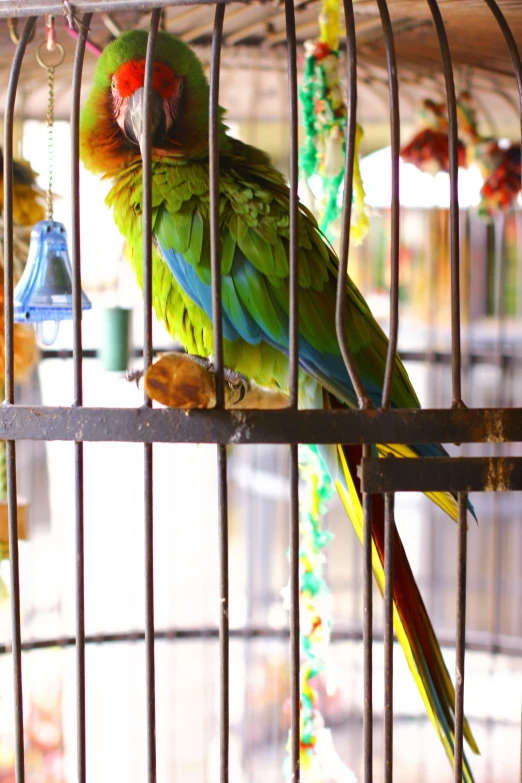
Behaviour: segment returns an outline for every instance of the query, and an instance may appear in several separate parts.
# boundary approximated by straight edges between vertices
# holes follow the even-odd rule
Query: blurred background
[[[215,447],[161,444],[154,447],[155,587],[157,677],[158,781],[181,779],[211,783],[218,780],[218,582]],[[85,537],[87,665],[87,765],[89,778],[104,783],[117,779],[138,783],[146,774],[143,529],[143,450],[139,444],[85,444]],[[289,725],[288,619],[281,593],[288,580],[288,448],[268,446],[239,446],[229,449],[231,674],[231,782],[282,781]],[[41,648],[24,653],[27,783],[66,783],[76,778],[74,619],[73,443],[25,443],[18,452],[19,489],[29,500],[29,539],[20,544],[23,640],[40,640]],[[522,505],[516,492],[472,496],[479,521],[469,526],[466,683],[465,709],[482,753],[471,765],[480,783],[513,783],[519,776],[522,678]],[[463,398],[470,408],[522,405],[522,216],[520,205],[489,223],[476,216],[482,179],[475,168],[460,171]],[[423,407],[448,407],[451,403],[448,220],[449,186],[447,174],[432,176],[401,162],[400,351]],[[123,254],[123,243],[103,202],[109,186],[81,170],[82,281],[94,308],[83,316],[85,406],[139,407],[143,394],[103,357],[114,334],[107,326],[106,310],[116,307],[130,311],[130,367],[140,367],[142,299]],[[280,169],[288,171],[287,84],[278,5],[230,8],[221,91],[232,135],[267,149]],[[362,773],[362,562],[360,545],[337,498],[330,502],[325,525],[335,536],[327,548],[326,578],[332,594],[333,637],[330,679],[319,683],[320,707],[340,757],[359,779]],[[360,117],[365,132],[361,168],[370,217],[369,236],[350,254],[350,271],[385,330],[388,316],[390,261],[390,165],[388,99],[383,81],[380,27],[362,42]],[[422,496],[398,495],[396,521],[451,672],[454,668],[456,526]],[[398,646],[395,651],[395,776],[402,783],[451,781],[453,776]],[[514,81],[507,58],[476,71],[456,44],[459,26],[448,27],[460,56],[456,77],[476,90],[481,125],[503,138],[517,140],[521,130]],[[46,188],[47,148],[45,75],[35,63],[35,49],[44,35],[41,25],[27,52],[18,99],[17,154],[29,162]],[[413,18],[398,39],[404,140],[413,133],[415,105],[427,94],[440,95],[440,65],[433,66],[434,32]],[[52,349],[45,349],[29,383],[17,389],[17,403],[69,406],[73,400],[72,329],[65,322]],[[0,610],[0,783],[14,782],[8,560],[0,563],[3,588]],[[70,47],[57,75],[54,172],[55,218],[70,227],[69,92],[72,56]],[[166,9],[164,26],[185,35],[206,56],[212,8]],[[381,780],[383,692],[381,600],[375,592],[375,781]],[[518,454],[517,445],[449,446],[454,455]],[[317,2],[298,7],[299,38],[316,36]],[[3,21],[0,66],[6,67],[14,50]],[[147,25],[147,16],[111,16],[117,26]],[[157,322],[153,341],[158,350],[172,348],[172,341]],[[98,14],[91,37],[102,45],[110,37]],[[366,2],[357,19],[370,30],[374,4]],[[414,80],[410,59],[422,48],[426,56]],[[86,86],[96,57],[86,53]],[[399,22],[403,3],[389,3]],[[491,53],[499,34],[491,27]],[[65,25],[59,27],[60,40],[68,41]],[[512,20],[517,27],[522,19],[517,7]]]

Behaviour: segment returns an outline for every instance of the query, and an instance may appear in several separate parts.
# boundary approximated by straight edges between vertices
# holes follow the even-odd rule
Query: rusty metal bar
[[[299,603],[300,596],[299,581],[299,502],[298,487],[299,479],[298,456],[298,445],[291,445],[289,449],[289,480],[290,502],[289,527],[289,560],[290,582],[290,691],[291,713],[291,745],[290,749],[291,777],[291,783],[299,783],[300,779],[300,626]]]
[[[355,24],[353,0],[343,0],[344,4],[346,35],[347,80],[347,96],[346,149],[342,219],[339,260],[339,269],[336,298],[336,333],[342,356],[358,399],[359,407],[365,409],[373,407],[365,389],[347,337],[345,324],[346,320],[350,229],[353,193],[353,176],[355,152],[357,101],[357,65]]]
[[[389,408],[392,391],[393,374],[396,360],[399,322],[399,266],[400,232],[399,173],[400,135],[399,89],[393,29],[386,0],[377,0],[382,27],[386,57],[390,105],[391,166],[392,179],[391,208],[391,272],[389,337],[381,402],[382,409]],[[393,597],[394,575],[394,494],[386,493],[385,498],[385,552],[384,561],[385,581],[384,612],[384,783],[392,783],[393,779]],[[371,550],[369,556],[371,564]]]
[[[521,134],[522,139],[522,61],[516,40],[503,13],[495,0],[485,0],[486,4],[491,11],[504,37],[512,62],[519,95]],[[492,613],[492,625],[495,641],[498,634],[498,615],[497,610],[501,600],[501,593],[497,578],[500,567],[501,553],[500,549],[502,533],[496,507],[494,511],[495,520],[493,554],[494,562]],[[496,273],[496,305],[497,313],[503,313],[503,298],[500,287],[503,282],[503,275],[498,266],[499,259],[504,266],[502,239],[497,236],[495,245],[496,259],[495,269]],[[500,369],[505,366],[502,348],[503,328],[499,325],[499,330],[496,354]],[[522,727],[521,730],[520,759],[520,779],[522,783]],[[497,222],[496,227],[497,235],[500,228],[504,229],[504,224],[500,227]],[[517,229],[519,224],[517,215]]]
[[[497,22],[506,42],[511,58],[519,92],[521,134],[522,138],[522,62],[516,41],[507,21],[495,0],[485,0]],[[492,553],[493,561],[493,589],[491,623],[495,642],[497,637],[499,619],[498,610],[501,600],[501,592],[498,577],[501,566],[501,554],[502,530],[498,512],[498,504],[494,504],[494,515],[495,519],[493,549]],[[502,271],[499,267],[499,260],[504,267],[504,259],[502,239],[498,234],[500,229],[504,230],[504,220],[502,216],[502,226],[497,222],[495,228],[497,236],[495,246],[496,262],[495,266],[496,276],[496,309],[498,314],[503,313],[503,296],[501,290],[503,283],[503,276]],[[496,351],[499,368],[505,366],[503,362],[502,340],[504,332],[504,327],[500,324]],[[519,776],[522,783],[522,723],[521,725],[520,756],[520,765]],[[499,446],[495,446],[495,453],[497,453]],[[502,395],[502,387],[499,391]]]
[[[297,65],[295,19],[293,0],[285,0],[286,35],[287,39],[290,134],[290,191],[289,195],[290,213],[290,228],[289,269],[290,273],[289,290],[289,360],[290,364],[289,387],[290,396],[289,403],[291,407],[297,407],[298,401],[298,346],[299,342],[298,261],[298,218],[299,214],[298,191],[298,150]]]
[[[451,267],[451,332],[452,354],[452,403],[454,407],[462,406],[461,375],[460,301],[460,261],[459,228],[458,175],[458,130],[456,96],[452,60],[447,35],[441,13],[436,0],[427,0],[433,19],[439,43],[447,97],[450,191],[450,245]]]
[[[403,362],[431,362],[437,365],[446,365],[451,363],[451,354],[440,350],[401,350],[400,356]],[[475,366],[479,364],[494,364],[497,360],[495,353],[485,351],[472,351],[465,357],[470,366]],[[63,348],[41,350],[41,360],[54,359],[59,359],[63,360],[72,359],[72,350]],[[522,366],[522,356],[513,353],[506,349],[502,354],[501,359],[504,366],[509,368]],[[99,350],[92,348],[83,348],[82,355],[84,360],[90,360],[99,358]],[[158,356],[173,350],[171,346],[158,346],[153,348],[153,356]],[[142,358],[142,350],[135,347],[130,353],[131,358]]]
[[[384,708],[384,777],[385,783],[392,783],[393,779],[393,597],[394,575],[394,543],[395,521],[394,510],[395,496],[388,492],[385,496],[385,548],[384,555],[385,577],[384,612],[384,665],[385,685]]]
[[[225,5],[216,5],[212,38],[209,104],[209,178],[210,200],[210,229],[212,289],[212,313],[214,349],[214,370],[216,377],[216,410],[224,408],[224,364],[222,310],[220,203],[219,178],[219,90],[220,64]],[[228,783],[229,777],[229,606],[227,456],[225,445],[217,445],[219,550],[220,596],[219,623],[220,699],[220,783]]]
[[[288,87],[290,130],[290,146],[289,241],[289,344],[288,348],[289,364],[289,405],[291,409],[298,409],[299,344],[299,288],[298,265],[299,261],[298,232],[299,207],[298,196],[298,102],[296,34],[294,0],[285,0],[285,13],[287,48]],[[289,546],[290,594],[290,687],[291,721],[290,762],[292,783],[300,782],[300,631],[299,602],[300,598],[299,581],[299,486],[298,445],[289,445]]]
[[[466,650],[519,658],[522,654],[522,643],[519,637],[508,636],[500,637],[492,649],[489,633],[468,631],[466,639]],[[219,627],[206,625],[195,627],[179,626],[155,630],[155,640],[165,642],[202,641],[217,640],[219,636]],[[289,631],[287,627],[275,627],[246,625],[229,629],[231,639],[242,641],[271,640],[289,640]],[[145,638],[145,631],[134,630],[111,633],[86,634],[86,644],[99,646],[108,643],[142,643]],[[61,648],[74,647],[76,643],[76,636],[58,636],[47,638],[31,638],[22,642],[22,651],[28,651],[45,649],[57,647]],[[331,639],[333,643],[349,641],[362,642],[362,628],[351,626],[347,628],[332,630]],[[456,634],[444,633],[437,633],[441,647],[454,647]],[[13,646],[9,643],[0,643],[0,655],[11,654]],[[383,633],[375,632],[374,639],[382,643],[384,639]]]
[[[504,15],[495,0],[484,0],[495,18],[504,37],[511,57],[516,79],[519,94],[520,108],[521,138],[522,136],[522,61],[516,40]],[[520,753],[519,778],[522,783],[522,721],[521,724]],[[495,604],[501,598],[497,594]],[[496,545],[498,548],[498,541]]]
[[[340,443],[351,444],[394,443],[447,443],[522,442],[522,408],[445,410],[439,409],[383,410],[256,410],[194,411],[189,414],[175,409],[67,407],[31,406],[0,406],[0,439],[27,440],[103,442],[224,443],[244,444]]]
[[[363,776],[364,783],[372,783],[373,779],[373,585],[372,562],[372,497],[363,490],[362,500],[363,520],[363,658],[364,684],[363,715]],[[371,446],[363,446],[363,460],[371,457]]]
[[[463,773],[463,736],[464,714],[464,684],[465,650],[466,594],[467,556],[467,513],[468,497],[466,493],[458,493],[458,537],[457,560],[456,645],[455,682],[455,738],[454,761],[454,783],[462,783]]]
[[[230,637],[229,624],[229,570],[228,547],[228,495],[226,446],[218,444],[217,449],[218,483],[219,565],[220,579],[219,641],[220,679],[220,783],[228,783],[229,777],[229,644]]]
[[[399,321],[399,266],[400,232],[399,173],[400,136],[399,89],[393,29],[386,0],[377,0],[382,26],[386,56],[390,102],[391,163],[392,181],[391,208],[391,272],[389,340],[386,362],[381,404],[383,408],[389,407],[390,401],[394,368],[396,359]]]
[[[504,406],[509,403],[505,380],[506,379],[502,357],[504,352],[504,343],[506,330],[505,317],[506,258],[505,249],[505,230],[506,224],[505,215],[501,213],[495,217],[494,224],[494,308],[497,330],[495,345],[495,362],[498,368],[499,378],[496,388],[495,403]],[[503,551],[503,531],[504,527],[501,509],[501,499],[495,493],[492,499],[493,525],[492,536],[493,540],[490,553],[492,565],[491,590],[490,628],[493,645],[498,634],[501,621]],[[502,455],[503,448],[501,444],[496,443],[491,446],[491,455],[498,458]]]
[[[4,264],[5,400],[8,405],[14,404],[14,337],[13,302],[13,130],[16,95],[20,72],[27,44],[33,31],[36,19],[32,17],[25,22],[14,56],[7,89],[4,118],[4,166],[3,170],[4,184]],[[14,440],[6,440],[6,462],[11,598],[11,613],[13,656],[14,716],[15,758],[15,783],[25,783],[25,773],[23,715],[23,697],[21,647],[20,591],[19,570],[16,462],[16,445]]]
[[[517,44],[510,27],[504,15],[495,0],[484,0],[494,16],[503,35],[511,57],[517,83],[519,93],[520,109],[521,136],[522,138],[522,61]]]
[[[502,492],[522,490],[522,457],[480,457],[448,458],[429,457],[422,459],[371,459],[362,461],[362,483],[367,492],[413,491],[462,492]]]
[[[143,366],[144,372],[152,361],[152,177],[152,144],[151,113],[156,44],[161,15],[161,9],[154,9],[151,15],[147,44],[144,81],[143,113],[144,117],[143,136],[141,144],[143,188],[143,282],[144,316]],[[156,783],[156,745],[155,676],[154,615],[154,569],[153,546],[154,537],[153,520],[153,445],[149,443],[144,445],[144,536],[145,566],[145,629],[147,724],[147,783]],[[152,408],[152,402],[145,393],[143,409]]]
[[[4,205],[3,209],[4,229],[4,311],[5,323],[4,327],[5,335],[5,401],[9,404],[14,404],[14,334],[13,301],[14,278],[13,271],[14,244],[13,235],[13,139],[14,113],[19,76],[26,47],[37,19],[31,18],[25,24],[14,55],[7,90],[4,118],[4,146],[3,153]]]
[[[210,229],[212,292],[212,309],[214,364],[214,370],[216,378],[216,408],[222,408],[224,404],[224,372],[222,318],[221,276],[220,198],[219,189],[219,82],[223,24],[225,7],[216,5],[212,44],[209,104],[209,177],[210,199]]]
[[[353,192],[353,176],[355,151],[357,99],[357,69],[355,25],[353,0],[344,0],[347,61],[347,99],[346,150],[343,205],[335,320],[337,337],[341,353],[361,410],[370,410],[373,406],[365,388],[346,333],[346,321],[349,253],[351,216]],[[373,775],[373,714],[372,681],[373,660],[372,655],[373,625],[373,588],[371,562],[372,532],[371,497],[362,495],[363,520],[363,647],[364,668],[363,731],[364,783],[372,783]],[[364,446],[363,459],[371,456],[370,446]],[[347,442],[338,435],[338,442]]]
[[[295,12],[293,0],[285,0],[285,12],[287,47],[288,86],[290,129],[290,183],[289,204],[290,208],[289,283],[289,405],[291,409],[298,409],[299,331],[298,224],[299,214],[298,191],[298,106]],[[289,445],[289,552],[290,588],[290,687],[291,721],[290,762],[292,783],[300,783],[300,628],[299,605],[300,596],[299,585],[299,486],[298,445]]]
[[[80,221],[80,205],[79,126],[81,83],[86,42],[92,14],[87,12],[82,19],[76,47],[73,69],[71,119],[71,174],[72,220],[71,242],[72,260],[73,320],[74,406],[83,406],[82,314],[81,299],[82,295],[81,278]],[[77,775],[78,783],[86,783],[86,726],[85,703],[86,686],[85,679],[85,596],[84,573],[84,477],[83,444],[80,440],[74,444],[75,460],[75,523],[76,609],[76,698],[77,720]]]
[[[64,3],[56,0],[17,0],[15,5],[7,7],[0,6],[0,18],[11,17],[25,17],[34,15],[55,14],[61,17],[64,13]],[[130,0],[74,0],[73,6],[75,14],[82,12],[93,12],[100,11],[102,5],[104,13],[108,13],[128,11],[136,11],[137,3]],[[139,11],[145,11],[160,8],[193,5],[227,5],[233,2],[247,3],[251,0],[139,0]],[[263,4],[270,0],[258,0]]]

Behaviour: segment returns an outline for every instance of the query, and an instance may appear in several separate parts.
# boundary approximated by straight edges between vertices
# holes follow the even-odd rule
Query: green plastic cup
[[[128,368],[129,356],[131,311],[130,309],[118,307],[110,307],[105,309],[103,320],[103,335],[102,344],[99,353],[104,370],[111,372],[123,372]]]

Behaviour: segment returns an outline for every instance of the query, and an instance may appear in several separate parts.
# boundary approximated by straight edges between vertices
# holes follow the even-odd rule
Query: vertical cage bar
[[[503,35],[511,58],[519,92],[521,139],[522,137],[522,61],[516,41],[509,25],[503,13],[495,0],[485,0],[486,4],[491,11]],[[495,595],[493,603],[493,619],[492,627],[496,638],[498,627],[498,620],[494,611],[494,607],[500,605],[501,597],[497,576],[500,560],[500,537],[501,533],[497,517],[494,532],[494,585]],[[502,300],[499,285],[502,280],[500,271],[498,271],[498,278],[496,282],[497,307],[499,311]],[[501,366],[502,332],[499,328],[499,338],[497,346],[497,352],[500,368]],[[520,779],[522,783],[522,720],[521,723],[520,756]],[[503,259],[502,248],[496,246],[496,255]],[[505,391],[501,383],[501,394]],[[498,258],[497,257],[495,267],[497,271]],[[517,228],[519,224],[517,215]]]
[[[449,157],[450,193],[450,247],[451,269],[451,331],[452,353],[452,406],[457,407],[462,405],[461,378],[460,302],[460,262],[459,229],[458,174],[458,130],[456,96],[452,60],[445,26],[436,0],[427,0],[434,22],[440,49],[447,96]]]
[[[217,447],[218,471],[219,544],[220,599],[219,634],[220,684],[220,783],[228,783],[229,777],[229,588],[228,555],[228,503],[226,446],[219,443]]]
[[[220,66],[225,5],[216,5],[212,42],[209,105],[209,167],[212,297],[212,309],[214,344],[214,362],[216,378],[216,408],[224,408],[224,368],[222,312],[221,257],[219,173],[219,94]],[[228,552],[228,503],[226,446],[217,444],[219,551],[220,595],[219,630],[220,690],[220,783],[228,783],[229,777],[229,595]]]
[[[521,137],[522,139],[522,61],[516,40],[506,19],[498,4],[495,0],[485,0],[486,4],[491,11],[504,37],[512,62],[517,84],[519,94]],[[497,583],[496,572],[498,568],[500,543],[497,539],[498,533],[498,519],[495,526],[495,547],[496,551],[495,564],[494,585],[496,594],[493,606],[500,604],[500,590]],[[522,783],[522,716],[521,719],[520,752],[520,762],[519,777],[520,783]],[[497,628],[497,624],[494,617],[494,623],[492,626],[496,632]],[[497,346],[498,353],[501,352],[501,344]],[[497,281],[497,296],[500,292]],[[519,225],[517,214],[517,229]],[[499,344],[501,336],[499,329]],[[500,251],[496,248],[497,255]]]
[[[386,56],[390,103],[391,160],[392,182],[391,207],[391,271],[389,339],[381,403],[383,408],[389,408],[390,402],[393,374],[397,350],[399,307],[399,264],[400,230],[399,177],[400,131],[399,90],[393,30],[386,0],[377,0],[382,25]]]
[[[298,128],[297,89],[297,68],[295,14],[292,0],[285,0],[288,66],[290,132],[290,240],[289,263],[290,277],[289,300],[290,319],[289,328],[289,349],[290,371],[289,383],[290,389],[290,407],[297,407],[298,387],[298,351],[299,329],[298,290],[298,214],[299,210],[298,197]]]
[[[346,334],[346,319],[348,276],[348,265],[350,246],[350,224],[352,213],[353,183],[353,172],[355,157],[355,139],[357,128],[357,60],[353,0],[343,0],[346,32],[347,92],[346,101],[346,154],[344,178],[344,190],[339,268],[335,306],[335,326],[339,347],[357,398],[359,408],[372,408],[372,403],[365,389]],[[364,689],[363,735],[364,783],[372,783],[373,775],[373,714],[372,679],[373,653],[372,649],[373,631],[372,535],[372,501],[370,495],[363,494],[362,500],[363,516],[363,651]],[[362,459],[369,459],[371,455],[371,446],[362,446]]]
[[[298,445],[290,445],[289,450],[290,520],[289,531],[290,555],[289,559],[290,577],[290,657],[291,737],[291,747],[290,751],[291,769],[291,783],[299,783],[300,777],[300,629],[299,600],[300,596],[299,581],[299,506],[298,483],[299,479],[298,456]]]
[[[519,777],[520,783],[522,783],[522,709],[521,707],[520,714],[520,751],[519,768],[520,766],[519,773]]]
[[[298,220],[299,214],[298,191],[298,121],[297,60],[294,0],[285,0],[285,11],[288,61],[289,105],[290,127],[290,237],[289,260],[290,277],[289,300],[290,319],[289,326],[289,361],[290,365],[289,384],[289,407],[298,407],[299,296],[298,273]],[[300,777],[300,694],[299,671],[300,658],[299,573],[299,501],[298,482],[299,478],[298,457],[298,445],[290,445],[289,450],[289,468],[290,502],[289,514],[290,572],[290,644],[291,742],[290,755],[292,783],[299,783]]]
[[[144,329],[143,360],[145,371],[152,362],[152,146],[151,113],[154,65],[157,37],[161,15],[161,9],[154,9],[151,14],[147,45],[144,84],[143,110],[144,124],[141,145],[143,184],[143,273]],[[144,515],[145,587],[145,643],[146,667],[147,733],[147,783],[156,783],[156,725],[155,702],[155,658],[154,635],[154,577],[153,538],[153,451],[152,444],[144,444]],[[145,392],[145,405],[151,407],[152,403]]]
[[[346,149],[342,222],[338,276],[336,298],[336,333],[342,355],[358,400],[359,407],[365,409],[372,407],[372,402],[365,389],[346,334],[345,319],[347,304],[348,271],[355,149],[357,98],[357,69],[355,25],[353,0],[343,0],[345,16],[347,60],[347,104]],[[364,686],[363,717],[363,747],[364,783],[372,783],[373,777],[373,653],[372,649],[373,631],[373,590],[371,558],[372,554],[372,505],[371,496],[363,493],[362,499],[363,517],[363,656]],[[371,446],[362,446],[362,459],[371,458]]]
[[[384,678],[385,682],[384,715],[384,783],[392,783],[393,779],[393,596],[394,574],[394,534],[395,530],[394,507],[395,495],[388,492],[385,496],[385,550],[384,554],[385,564],[384,624]]]
[[[364,690],[363,713],[363,762],[364,768],[363,779],[364,783],[372,783],[373,779],[373,631],[373,592],[372,569],[372,496],[364,492],[362,497],[363,519],[363,650]],[[371,447],[363,446],[363,459],[369,459],[371,455]]]
[[[5,355],[5,397],[8,404],[14,404],[14,334],[13,311],[13,136],[14,111],[18,82],[25,50],[36,21],[36,17],[29,17],[25,23],[14,56],[7,90],[4,119],[4,279]],[[7,440],[6,445],[6,467],[11,587],[11,612],[14,698],[15,772],[16,783],[25,783],[22,666],[18,533],[16,463],[16,448],[14,440]]]
[[[87,13],[82,18],[74,59],[72,88],[71,124],[71,154],[72,240],[73,336],[74,395],[74,406],[81,406],[83,402],[82,350],[81,267],[79,172],[79,123],[81,83],[86,41],[92,13]],[[76,442],[74,447],[75,459],[75,526],[76,574],[76,697],[77,719],[77,775],[78,783],[86,783],[86,727],[85,704],[85,607],[84,580],[84,489],[83,442]]]
[[[511,57],[517,83],[519,93],[520,109],[521,136],[522,138],[522,61],[517,44],[509,25],[504,15],[495,0],[484,0],[494,16],[503,35]]]
[[[505,226],[505,215],[501,213],[495,217],[494,224],[494,311],[497,322],[497,332],[495,344],[495,361],[499,375],[495,397],[495,406],[500,408],[509,405],[508,396],[504,374],[506,366],[503,362],[505,334],[505,294],[506,258],[504,250]],[[501,620],[503,549],[503,523],[500,498],[498,493],[493,493],[491,500],[492,505],[493,539],[491,550],[492,568],[491,615],[490,623],[491,645],[493,649],[498,642]],[[498,457],[503,453],[502,444],[493,443],[491,447],[492,455]]]
[[[400,133],[399,90],[393,30],[386,0],[377,0],[382,25],[386,56],[390,106],[391,162],[392,178],[391,211],[391,270],[389,338],[381,403],[383,408],[388,408],[390,404],[393,376],[397,350],[399,318],[399,264],[400,230],[399,175]],[[385,497],[385,551],[384,564],[385,576],[384,621],[384,783],[392,783],[393,777],[393,601],[394,567],[394,495],[387,493]]]
[[[209,113],[209,167],[210,211],[212,294],[212,312],[214,343],[214,368],[216,379],[216,408],[224,408],[224,369],[222,323],[221,266],[221,250],[219,204],[219,86],[223,23],[224,19],[225,4],[216,5],[212,42],[210,78]]]
[[[346,146],[343,206],[336,302],[336,334],[343,358],[358,400],[359,408],[371,408],[372,403],[365,389],[346,334],[345,321],[347,305],[348,267],[349,255],[350,231],[353,191],[353,176],[355,153],[357,98],[357,62],[355,25],[353,0],[343,0],[345,16],[347,68],[347,101]]]
[[[467,559],[467,509],[468,497],[467,493],[458,493],[458,537],[457,560],[457,607],[456,640],[455,703],[455,752],[454,779],[455,783],[461,783],[463,775],[463,735],[464,713],[464,683],[465,649],[466,595]]]
[[[27,44],[35,25],[36,17],[31,17],[26,20],[15,51],[7,89],[4,116],[4,148],[3,152],[4,162],[4,273],[5,349],[5,398],[7,403],[14,404],[14,348],[13,293],[14,286],[13,269],[13,257],[14,253],[13,236],[13,134],[15,101],[21,67]]]

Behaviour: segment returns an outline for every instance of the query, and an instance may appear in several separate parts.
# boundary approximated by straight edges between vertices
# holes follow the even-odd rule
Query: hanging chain
[[[40,45],[36,56],[38,64],[43,68],[47,69],[48,75],[48,93],[47,126],[48,168],[48,185],[46,202],[47,208],[47,220],[53,221],[53,194],[52,190],[53,174],[53,163],[54,141],[53,135],[54,127],[54,83],[55,69],[63,62],[64,56],[64,49],[62,45],[56,41],[54,16],[50,15],[46,18],[47,33],[46,40]],[[51,53],[51,57],[55,59],[48,62],[49,55],[46,53]]]
[[[47,208],[47,219],[53,221],[53,194],[52,190],[53,170],[53,156],[54,142],[53,138],[54,122],[54,67],[48,67],[48,90],[47,129],[48,163],[48,173]]]

